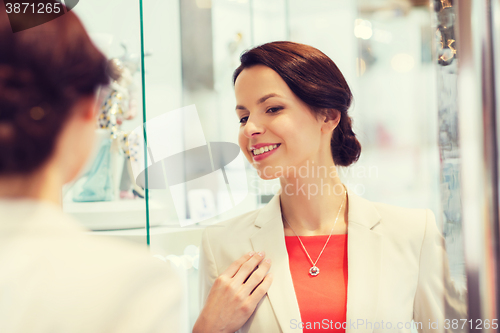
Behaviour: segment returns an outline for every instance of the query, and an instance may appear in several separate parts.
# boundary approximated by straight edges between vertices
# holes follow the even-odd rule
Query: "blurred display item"
[[[440,159],[440,183],[442,230],[448,252],[451,274],[457,286],[466,287],[466,276],[464,258],[462,223],[461,195],[462,188],[460,176],[461,165],[458,124],[458,105],[457,84],[458,76],[455,45],[455,9],[450,0],[433,0],[433,27],[435,31],[435,49],[434,60],[436,71],[438,118],[438,144]]]
[[[109,201],[114,200],[113,181],[113,174],[111,157],[112,155],[112,140],[108,138],[104,138],[101,142],[97,155],[89,171],[79,180],[75,183],[73,192],[74,194],[73,201],[78,202]]]
[[[112,80],[109,86],[102,92],[106,97],[100,109],[98,117],[98,124],[99,128],[108,129],[113,139],[118,138],[120,127],[124,120],[131,120],[136,116],[137,112],[136,103],[133,96],[133,79],[131,69],[127,66],[119,59],[113,58],[108,63],[108,74]]]
[[[436,17],[437,27],[436,33],[437,43],[437,57],[438,63],[442,66],[450,65],[457,56],[455,30],[455,15],[454,8],[451,0],[434,0],[434,12]]]
[[[188,201],[189,205],[190,215],[192,219],[201,221],[216,215],[216,209],[214,197],[211,190],[205,189],[193,189],[188,192]]]
[[[393,16],[394,17],[401,16],[405,16],[409,14],[413,8],[415,1],[403,0],[358,0],[358,11],[363,14],[372,14],[383,15],[387,17]]]
[[[78,202],[109,201],[123,199],[144,198],[144,190],[135,183],[130,164],[137,161],[138,146],[133,138],[129,138],[129,134],[121,129],[124,120],[132,120],[137,114],[137,104],[134,97],[135,93],[135,88],[133,84],[133,74],[138,68],[137,64],[132,61],[125,62],[118,58],[114,58],[108,61],[107,72],[111,79],[110,85],[99,92],[104,98],[97,117],[97,131],[103,131],[108,134],[106,138],[102,139],[98,154],[89,170],[77,183],[73,192],[73,201]],[[125,55],[123,58],[128,59]]]
[[[145,194],[143,188],[137,184],[133,174],[133,169],[132,164],[137,164],[138,162],[140,145],[139,144],[139,139],[134,132],[129,132],[131,133],[123,134],[121,137],[120,143],[126,158],[123,164],[122,176],[120,183],[120,197],[133,199],[134,198],[144,198]]]

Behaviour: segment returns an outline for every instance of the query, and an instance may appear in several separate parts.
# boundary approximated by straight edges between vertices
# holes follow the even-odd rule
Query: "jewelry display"
[[[133,119],[137,114],[137,104],[135,100],[135,93],[136,89],[133,83],[133,74],[138,70],[138,64],[126,54],[121,59],[113,58],[108,61],[107,71],[111,81],[109,85],[101,89],[99,96],[103,97],[96,123],[96,132],[101,138],[99,151],[90,169],[82,177],[81,181],[77,182],[73,194],[73,202],[112,201],[119,198],[123,199],[144,198],[144,189],[137,185],[133,176],[131,163],[136,163],[139,146],[133,137],[133,133],[128,133],[121,128],[124,121]]]

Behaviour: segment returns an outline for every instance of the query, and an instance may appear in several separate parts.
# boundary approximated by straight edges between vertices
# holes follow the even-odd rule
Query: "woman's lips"
[[[271,155],[277,150],[278,150],[281,144],[276,144],[277,146],[278,147],[274,148],[273,149],[266,152],[264,152],[258,155],[253,155],[253,152],[251,151],[252,156],[254,161],[260,161],[266,158]]]

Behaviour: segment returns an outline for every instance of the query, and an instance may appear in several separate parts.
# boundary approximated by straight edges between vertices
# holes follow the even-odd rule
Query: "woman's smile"
[[[280,143],[276,144],[265,143],[261,144],[257,144],[253,146],[249,149],[252,154],[254,162],[255,161],[260,161],[264,159],[274,153],[279,148],[281,144]]]

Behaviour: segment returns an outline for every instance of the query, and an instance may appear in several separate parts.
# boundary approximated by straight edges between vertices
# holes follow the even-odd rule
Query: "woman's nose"
[[[245,125],[244,130],[244,134],[247,138],[251,138],[257,135],[262,134],[265,132],[264,126],[261,124],[257,122],[255,118],[253,119],[249,117]]]

